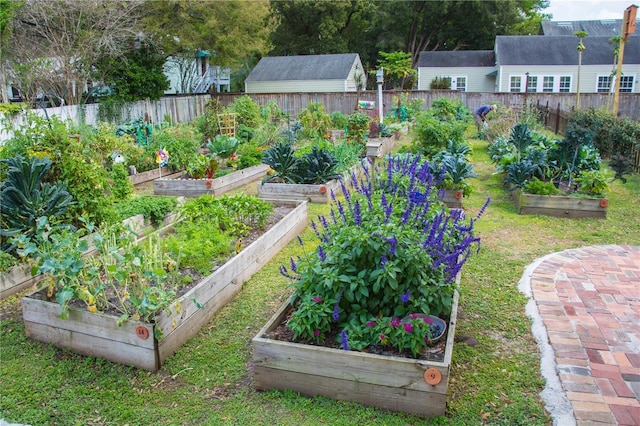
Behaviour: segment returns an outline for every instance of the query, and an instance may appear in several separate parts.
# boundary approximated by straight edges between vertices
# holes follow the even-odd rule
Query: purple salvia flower
[[[390,246],[389,253],[392,257],[393,256],[395,255],[398,242],[397,238],[394,236],[390,238],[387,238],[386,240]]]
[[[354,213],[353,211],[354,216],[354,220],[356,225],[360,226],[362,222],[361,213],[361,209],[360,205],[359,200],[356,200],[354,204]]]
[[[409,220],[413,211],[413,208],[415,204],[411,203],[408,207],[403,214],[402,219],[402,225],[406,225]]]
[[[381,269],[384,269],[387,262],[387,258],[386,255],[382,255],[380,263],[381,267]]]
[[[333,224],[337,224],[337,219],[335,214],[335,210],[331,208],[330,213]]]
[[[400,296],[400,300],[404,303],[407,303],[410,299],[410,295],[411,293],[409,289],[407,289],[407,290],[404,294]]]
[[[350,349],[348,342],[348,338],[346,332],[343,330],[340,335],[341,337],[341,342],[342,346],[345,351],[349,351]]]
[[[385,212],[385,223],[388,223],[391,216],[393,212],[393,203],[391,202],[389,202],[386,207]]]
[[[317,227],[317,225],[315,221],[313,220],[311,220],[311,227],[313,230],[316,236],[320,239],[321,237],[321,235]]]
[[[340,201],[339,201],[335,204],[337,204],[338,210],[343,221],[346,222],[347,222],[347,218],[344,211],[344,207]]]
[[[332,317],[334,321],[338,321],[339,317],[339,302],[335,302],[337,303],[335,304]]]
[[[290,261],[291,269],[293,272],[297,272],[297,265],[294,259],[291,256]]]
[[[324,229],[327,230],[329,227],[329,225],[327,221],[325,216],[321,215],[317,217],[318,218]]]
[[[326,259],[326,255],[324,251],[322,246],[320,244],[317,249],[319,258],[323,263]]]
[[[297,238],[299,245],[302,246],[304,245],[301,237],[298,234]]]

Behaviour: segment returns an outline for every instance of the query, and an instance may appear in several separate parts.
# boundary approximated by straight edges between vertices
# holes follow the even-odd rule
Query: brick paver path
[[[547,333],[549,342],[555,354],[555,368],[564,392],[572,407],[577,425],[640,425],[640,246],[610,246],[594,246],[568,250],[548,256],[533,270],[530,279],[532,295]]]

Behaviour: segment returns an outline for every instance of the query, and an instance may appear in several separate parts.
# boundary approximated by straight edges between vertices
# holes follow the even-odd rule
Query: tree
[[[9,41],[12,31],[13,21],[19,9],[23,5],[23,1],[7,0],[0,0],[0,102],[4,103],[8,103],[9,99],[7,91],[8,83],[7,79],[6,66],[7,54]]]
[[[207,51],[210,55],[211,61],[218,65],[239,68],[252,56],[265,54],[269,50],[268,35],[272,27],[269,18],[269,5],[267,1],[213,1],[158,0],[147,2],[148,13],[145,22],[145,27],[154,40],[159,44],[170,62],[179,70],[182,88],[190,90],[201,71],[192,66],[199,52]]]
[[[398,87],[403,88],[405,80],[410,76],[414,76],[417,72],[412,66],[412,59],[410,53],[397,51],[392,53],[379,52],[380,59],[378,59],[378,65],[383,68],[385,76],[391,77],[394,87]]]
[[[80,102],[86,83],[92,74],[94,66],[98,59],[106,55],[118,56],[122,53],[140,31],[139,22],[143,12],[142,0],[130,0],[125,2],[114,0],[79,1],[75,0],[28,0],[20,10],[13,22],[14,26],[10,43],[13,55],[10,65],[15,70],[14,65],[26,67],[30,64],[40,63],[45,65],[33,71],[32,80],[25,82],[20,80],[24,74],[14,73],[14,77],[23,92],[33,93],[33,87],[25,87],[31,84],[38,89],[64,99],[71,105]]]

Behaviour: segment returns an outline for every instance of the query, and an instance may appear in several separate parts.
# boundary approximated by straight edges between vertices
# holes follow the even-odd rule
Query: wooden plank
[[[196,197],[206,194],[212,194],[219,195],[258,179],[266,175],[270,167],[264,163],[251,167],[233,172],[215,179],[172,179],[164,178],[154,180],[154,195],[177,196]]]
[[[211,188],[216,195],[223,194],[251,182],[266,176],[266,175],[270,168],[267,164],[260,164],[245,169],[239,170],[228,175],[222,176],[213,180]]]
[[[442,200],[447,207],[452,208],[462,208],[463,190],[446,190],[444,196]]]
[[[129,180],[135,185],[141,184],[162,177],[166,177],[173,173],[169,167],[164,167],[161,169],[159,168],[135,174],[129,176]]]
[[[580,218],[586,218],[590,217],[599,218],[605,218],[608,204],[608,200],[601,198],[592,198],[561,196],[549,196],[523,193],[522,191],[518,190],[512,192],[512,198],[517,210],[521,214],[539,214],[557,217]]]
[[[254,380],[256,389],[261,390],[277,389],[282,390],[292,390],[308,396],[319,395],[334,399],[352,401],[366,405],[375,406],[398,412],[410,413],[425,416],[439,416],[445,414],[446,402],[446,394],[420,391],[376,385],[349,380],[336,379],[318,375],[293,372],[276,371],[262,366],[254,366]],[[314,386],[309,386],[310,382]]]
[[[154,371],[159,368],[155,349],[132,345],[117,340],[107,339],[89,334],[31,321],[24,319],[26,337],[39,341],[52,344],[60,348],[72,348],[73,352],[83,355],[106,359],[113,362],[128,365],[147,370]]]
[[[153,325],[138,321],[126,321],[121,326],[117,326],[117,317],[112,315],[97,312],[95,313],[71,307],[69,309],[69,319],[60,319],[61,307],[58,303],[38,299],[38,291],[21,299],[23,319],[32,323],[41,323],[72,332],[85,334],[107,340],[120,341],[124,343],[150,349],[154,349],[153,334]],[[136,331],[137,326],[145,327],[150,338],[142,339],[137,336]],[[47,340],[49,342],[54,343],[53,341]]]
[[[3,299],[37,284],[43,278],[40,276],[31,276],[31,266],[27,264],[19,264],[11,268],[7,271],[0,273],[0,299]]]

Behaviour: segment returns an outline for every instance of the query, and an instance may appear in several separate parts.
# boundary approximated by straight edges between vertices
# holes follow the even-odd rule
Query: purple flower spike
[[[386,255],[382,255],[380,263],[381,265],[381,269],[384,269],[387,262],[387,258]]]
[[[322,261],[324,262],[326,258],[326,255],[322,247],[322,246],[319,245],[317,251],[318,249],[318,255],[321,260]]]
[[[400,298],[403,303],[407,303],[410,299],[410,295],[411,293],[409,289],[407,289],[407,290],[404,294],[400,296]]]
[[[303,242],[301,237],[299,236],[297,236],[297,239],[300,246],[303,246]]]
[[[291,269],[293,272],[297,272],[297,266],[295,260],[292,258],[290,258],[290,261]]]
[[[349,351],[350,349],[346,332],[343,330],[340,335],[341,337],[341,342],[342,346],[345,351]]]
[[[334,321],[338,321],[339,317],[339,301],[335,304],[334,308],[333,315],[332,317]]]

